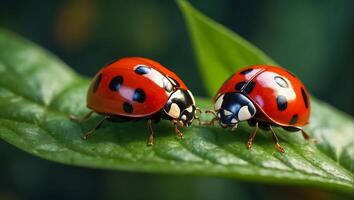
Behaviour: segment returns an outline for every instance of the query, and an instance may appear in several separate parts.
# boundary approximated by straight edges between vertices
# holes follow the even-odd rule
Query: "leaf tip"
[[[187,13],[188,10],[194,10],[194,8],[189,1],[185,0],[176,0],[176,2],[183,14]]]

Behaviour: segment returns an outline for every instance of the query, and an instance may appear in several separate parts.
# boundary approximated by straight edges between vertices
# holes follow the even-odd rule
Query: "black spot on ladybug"
[[[280,111],[284,111],[287,107],[287,100],[285,96],[281,95],[279,95],[279,97],[278,95],[276,99],[277,103],[277,107]]]
[[[235,89],[238,91],[242,91],[241,92],[246,94],[250,94],[255,86],[255,82],[252,81],[248,83],[245,81],[241,82],[240,82],[235,85]]]
[[[303,87],[302,89],[301,87],[301,91],[304,102],[306,108],[308,108],[308,103],[309,105],[308,98],[308,97],[306,92]]]
[[[143,103],[145,101],[146,97],[146,95],[144,91],[142,90],[144,89],[138,88],[134,91],[133,97],[133,101],[140,102],[138,103]]]
[[[252,71],[254,70],[251,68],[247,69],[246,69],[240,72],[240,74],[245,75],[251,72]]]
[[[289,88],[289,84],[287,82],[283,77],[279,76],[275,76],[274,79],[277,84],[281,87],[285,88]]]
[[[235,85],[235,89],[238,91],[240,91],[246,83],[246,81],[241,81],[243,82],[240,82]]]
[[[255,86],[256,83],[254,81],[250,81],[252,82],[249,82],[246,86],[243,91],[244,91],[245,94],[250,94]]]
[[[132,104],[131,104],[128,102],[124,102],[123,104],[123,108],[126,113],[132,113],[133,112],[133,108]]]
[[[109,85],[109,89],[112,91],[118,91],[123,83],[123,77],[121,76],[117,76],[115,77],[110,81]]]
[[[93,86],[93,92],[96,92],[98,88],[102,78],[102,74],[99,74],[96,79]]]
[[[150,67],[144,66],[145,65],[142,65],[138,66],[135,70],[136,73],[142,75],[147,74],[151,71]]]
[[[291,119],[289,123],[289,124],[293,125],[294,124],[298,121],[298,114],[294,114]]]

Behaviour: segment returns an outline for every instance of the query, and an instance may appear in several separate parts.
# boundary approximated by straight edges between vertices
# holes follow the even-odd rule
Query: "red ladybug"
[[[149,59],[137,57],[131,57],[129,58],[123,58],[110,64],[103,68],[97,73],[92,81],[87,94],[87,105],[92,111],[84,117],[80,119],[73,117],[75,119],[81,121],[87,120],[94,111],[104,116],[92,130],[85,134],[84,139],[88,138],[106,120],[118,122],[140,119],[147,119],[149,132],[147,144],[153,145],[153,137],[152,122],[158,122],[161,118],[171,120],[175,126],[175,130],[179,137],[183,139],[183,134],[179,131],[178,126],[189,126],[195,117],[196,108],[194,97],[187,87],[179,77],[159,63]]]
[[[258,127],[271,131],[274,143],[278,151],[284,153],[284,149],[279,145],[277,137],[271,126],[279,126],[290,131],[301,131],[305,139],[310,138],[301,128],[308,123],[310,112],[310,101],[308,93],[305,87],[297,77],[283,68],[265,65],[258,65],[252,66],[242,69],[231,76],[221,87],[214,99],[215,103],[214,107],[215,111],[215,117],[211,122],[218,120],[220,125],[224,128],[229,127],[235,129],[240,121],[248,121],[251,126],[256,126],[250,137],[247,144],[247,149],[251,149]]]

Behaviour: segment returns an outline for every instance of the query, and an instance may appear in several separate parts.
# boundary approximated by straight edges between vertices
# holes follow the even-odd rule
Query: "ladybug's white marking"
[[[131,101],[133,98],[135,91],[136,90],[130,87],[128,87],[124,85],[122,85],[119,90],[120,95],[125,99],[128,101]]]
[[[163,86],[167,92],[171,92],[173,88],[173,86],[169,80],[165,77],[162,77]]]
[[[236,124],[238,122],[234,117],[231,121],[232,124]]]
[[[257,80],[263,88],[269,88],[276,89],[277,95],[281,95],[285,96],[288,101],[291,101],[295,99],[296,97],[295,91],[294,90],[290,82],[284,77],[288,82],[289,83],[288,88],[279,87],[279,85],[274,81],[273,81],[276,76],[281,76],[278,74],[273,72],[265,71],[258,75],[256,79],[258,79]]]
[[[289,85],[285,79],[285,78],[280,76],[276,76],[275,75],[274,80],[280,87],[284,88],[288,88],[289,86]]]
[[[263,98],[259,95],[257,95],[254,97],[254,101],[261,107],[264,107],[264,102]]]
[[[224,114],[225,116],[229,116],[233,114],[233,113],[227,110],[224,110]]]
[[[187,108],[186,107],[186,112],[187,110],[190,114],[193,110],[193,106],[192,105],[190,106]]]
[[[184,95],[182,91],[180,90],[178,90],[174,92],[170,97],[170,99],[183,99],[184,97]]]
[[[180,118],[183,122],[184,121],[187,119],[186,115],[182,115],[182,117]]]
[[[250,112],[249,111],[248,106],[244,106],[240,108],[238,115],[238,119],[241,121],[247,120],[251,118],[252,116]]]
[[[152,68],[151,67],[149,72],[145,74],[142,74],[140,75],[146,77],[158,85],[159,87],[164,88],[164,83],[163,81],[164,75],[163,75],[158,71]],[[134,67],[134,70],[138,69],[137,68],[142,66],[143,65],[138,65]]]
[[[177,119],[179,117],[180,113],[180,109],[176,103],[172,103],[170,108],[167,114],[173,118]]]
[[[217,111],[220,110],[223,100],[224,96],[224,94],[219,97],[218,98],[214,105],[214,109]]]

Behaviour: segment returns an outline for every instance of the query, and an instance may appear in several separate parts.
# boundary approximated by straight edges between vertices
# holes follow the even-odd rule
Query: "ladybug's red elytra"
[[[276,135],[271,126],[279,126],[289,131],[301,131],[305,139],[309,139],[309,136],[303,131],[302,127],[308,123],[310,112],[310,101],[308,93],[302,82],[290,72],[282,68],[273,66],[263,65],[245,67],[234,74],[222,85],[214,99],[214,111],[208,111],[215,114],[215,118],[209,123],[213,124],[217,120],[222,128],[230,127],[235,129],[240,121],[248,121],[251,126],[255,126],[254,130],[250,136],[246,148],[251,149],[258,127],[271,131],[274,143],[278,151],[285,153],[284,149],[280,146]]]
[[[91,83],[87,93],[87,105],[92,111],[82,118],[71,117],[79,121],[84,121],[90,117],[93,111],[104,116],[92,130],[85,134],[84,139],[88,138],[96,129],[98,129],[105,120],[122,122],[139,119],[147,119],[149,132],[147,142],[148,146],[153,144],[153,135],[152,122],[158,122],[161,118],[172,121],[175,127],[175,131],[181,139],[183,135],[179,130],[179,126],[190,126],[195,117],[196,109],[194,97],[180,78],[175,74],[157,62],[149,59],[137,57],[129,57],[120,59],[104,67],[96,74]]]

